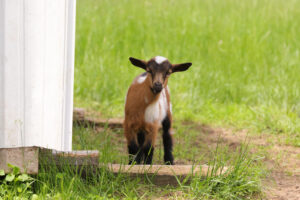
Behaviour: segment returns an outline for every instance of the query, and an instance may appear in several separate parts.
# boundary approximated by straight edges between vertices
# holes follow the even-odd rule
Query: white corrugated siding
[[[73,91],[74,61],[75,17],[75,0],[0,0],[0,148],[7,147],[34,146],[32,145],[61,150],[71,150],[72,146],[72,125]]]

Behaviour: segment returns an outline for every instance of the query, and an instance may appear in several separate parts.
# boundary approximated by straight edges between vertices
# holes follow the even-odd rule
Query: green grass
[[[143,70],[133,67],[128,60],[130,56],[145,59],[158,55],[165,56],[173,63],[192,62],[193,66],[189,71],[172,75],[169,81],[175,122],[174,128],[176,132],[174,153],[176,164],[209,164],[216,167],[231,166],[228,174],[214,177],[214,170],[204,178],[197,177],[192,180],[190,185],[181,185],[177,187],[158,187],[146,181],[131,179],[121,174],[115,176],[104,169],[100,169],[92,176],[84,179],[65,168],[64,170],[41,168],[41,173],[34,178],[34,183],[30,182],[30,188],[19,192],[18,187],[25,184],[17,181],[8,183],[0,175],[0,199],[31,199],[147,199],[154,198],[187,199],[258,199],[263,197],[260,180],[264,174],[264,166],[261,161],[261,152],[249,154],[247,150],[251,145],[244,144],[236,148],[207,136],[191,123],[182,123],[186,120],[213,126],[229,127],[235,129],[247,129],[254,133],[281,134],[285,139],[284,143],[300,146],[300,83],[299,79],[300,69],[300,1],[268,0],[168,0],[164,1],[158,0],[145,1],[131,0],[77,0],[75,78],[75,106],[99,111],[106,117],[122,117],[126,92],[131,82]],[[92,127],[84,128],[76,125],[74,129],[73,142],[73,149],[97,149],[100,153],[100,161],[106,163],[127,163],[126,148],[122,130],[114,131],[108,129],[96,130]],[[158,139],[153,163],[162,164],[163,157],[162,142]]]
[[[175,159],[176,163],[207,164],[211,166],[209,173],[205,176],[197,176],[192,179],[190,185],[180,181],[179,186],[169,186],[159,187],[151,183],[151,179],[131,179],[123,174],[114,175],[104,168],[100,168],[90,175],[85,177],[81,177],[80,172],[74,172],[66,165],[60,170],[53,166],[49,167],[49,161],[45,163],[41,162],[38,176],[28,179],[26,183],[15,181],[3,184],[2,179],[3,175],[0,174],[0,200],[12,199],[13,197],[21,199],[101,199],[156,199],[154,198],[166,199],[255,199],[263,197],[261,183],[261,179],[264,173],[260,156],[248,152],[248,146],[246,142],[239,147],[235,148],[230,148],[225,144],[217,139],[213,142],[207,142],[208,135],[192,124],[185,125],[181,124],[175,136],[176,145],[174,149]],[[128,163],[125,143],[123,143],[122,131],[113,131],[109,129],[97,130],[92,127],[86,128],[75,125],[73,136],[73,149],[95,149],[99,150],[101,163],[119,163],[123,164]],[[155,164],[162,163],[162,150],[159,139],[156,148],[154,160]],[[222,175],[217,175],[217,171],[225,167],[223,166],[229,166],[228,171]],[[18,192],[18,187],[26,184],[30,183],[31,187]],[[198,141],[196,145],[192,143]]]
[[[164,1],[154,0],[150,1],[118,0],[78,0],[77,5],[75,78],[75,106],[81,106],[100,111],[109,117],[123,116],[124,97],[133,78],[143,71],[130,65],[128,60],[129,56],[145,59],[158,55],[166,56],[173,63],[190,61],[194,64],[189,71],[171,76],[169,83],[174,110],[174,118],[178,120],[191,120],[213,125],[246,128],[256,132],[284,133],[290,137],[286,142],[296,145],[300,145],[300,83],[299,79],[300,69],[300,58],[299,54],[300,38],[300,2],[295,0],[288,1],[280,0],[269,1],[265,0],[251,0],[247,1],[231,0],[222,1],[218,0],[170,0]]]
[[[177,164],[212,164],[221,167],[225,165],[232,166],[231,173],[224,176],[208,176],[204,179],[194,178],[190,184],[177,187],[158,188],[148,183],[139,184],[111,176],[106,172],[99,172],[101,180],[95,176],[92,186],[89,181],[83,188],[91,195],[119,198],[138,198],[147,199],[151,198],[192,199],[256,199],[262,197],[260,181],[264,168],[259,159],[263,152],[248,154],[243,147],[235,149],[223,142],[208,141],[207,136],[191,124],[182,122],[189,121],[234,129],[247,129],[254,133],[281,134],[284,143],[300,146],[300,82],[298,77],[300,73],[300,58],[299,54],[300,38],[300,2],[295,0],[288,1],[280,0],[250,0],[246,1],[232,0],[200,0],[135,1],[131,0],[77,0],[75,79],[75,106],[100,111],[104,117],[123,117],[124,101],[127,90],[134,77],[141,73],[140,69],[133,67],[128,60],[130,56],[145,59],[158,55],[165,56],[173,63],[192,62],[193,66],[189,71],[171,76],[169,84],[173,106],[176,133],[174,154]],[[99,149],[101,162],[127,163],[126,145],[121,131],[112,131],[108,129],[97,131],[76,126],[74,130],[74,149]],[[162,164],[163,157],[162,142],[158,139],[153,163]],[[85,196],[86,192],[79,192],[78,196]]]
[[[179,123],[175,123],[176,134],[174,136],[175,145],[174,154],[176,164],[189,164],[198,165],[206,164],[211,166],[215,166],[206,177],[197,177],[193,179],[190,185],[183,184],[177,187],[157,187],[147,182],[141,185],[136,185],[136,190],[135,197],[147,199],[157,197],[175,199],[196,199],[200,198],[205,199],[255,199],[262,196],[261,178],[265,176],[265,170],[261,159],[265,156],[258,153],[248,153],[249,148],[247,141],[234,147],[230,147],[227,143],[218,138],[217,134],[211,135],[205,132],[196,124],[191,123],[185,124]],[[107,163],[120,163],[125,164],[128,162],[127,147],[122,130],[118,130],[85,128],[78,126],[74,126],[73,149],[97,149],[100,153],[100,162]],[[157,143],[155,147],[154,160],[154,164],[163,164],[163,150],[161,137],[158,137]],[[215,176],[218,169],[222,168],[229,165],[228,173],[220,176]],[[125,194],[114,193],[110,195],[121,198],[119,197]],[[164,193],[159,192],[161,189]]]

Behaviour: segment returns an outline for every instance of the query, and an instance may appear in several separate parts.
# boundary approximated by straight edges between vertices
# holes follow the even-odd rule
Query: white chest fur
[[[163,89],[158,100],[155,102],[147,106],[145,113],[145,121],[149,123],[160,122],[167,116],[168,105],[167,100],[166,93],[165,89]]]

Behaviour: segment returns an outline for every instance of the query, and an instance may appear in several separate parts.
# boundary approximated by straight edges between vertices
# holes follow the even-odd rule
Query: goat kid
[[[172,121],[172,112],[170,100],[170,93],[167,85],[169,76],[173,73],[177,72],[186,71],[193,63],[171,64],[165,57],[157,56],[147,61],[141,60],[130,57],[129,59],[134,66],[144,69],[146,72],[136,77],[129,89],[126,97],[125,108],[125,119],[123,124],[125,137],[127,141],[129,157],[129,164],[136,162],[136,164],[140,164],[143,160],[145,164],[152,164],[152,161],[156,137],[160,127],[162,126],[163,132],[164,158],[164,163],[174,165],[174,159],[172,153],[173,142],[171,129]]]

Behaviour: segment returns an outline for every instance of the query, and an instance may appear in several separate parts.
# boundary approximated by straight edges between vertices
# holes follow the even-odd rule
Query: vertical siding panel
[[[6,147],[27,146],[39,146],[61,150],[71,150],[72,132],[73,88],[74,66],[75,0],[1,0],[0,5],[0,116],[0,148]]]
[[[43,80],[44,58],[44,35],[43,33],[45,29],[44,24],[44,12],[43,14],[44,1],[36,0],[25,0],[25,8],[26,14],[24,17],[24,31],[25,41],[24,56],[25,60],[24,61],[25,69],[24,73],[25,81],[25,110],[26,108],[25,117],[26,121],[25,128],[25,144],[41,145],[42,141],[42,137],[38,136],[42,133],[44,117],[43,114],[43,94],[44,84]]]
[[[19,0],[6,0],[4,3],[5,7],[4,8],[4,43],[3,47],[4,65],[2,66],[3,74],[3,84],[4,88],[3,93],[3,105],[2,109],[4,113],[4,124],[5,130],[3,131],[4,145],[6,146],[8,145],[12,147],[21,146],[23,141],[24,128],[24,89],[23,64],[23,36],[22,38],[23,28],[23,2],[19,3]]]
[[[0,1],[0,137],[3,138],[3,139],[0,140],[0,147],[5,145],[4,144],[5,140],[4,139],[4,129],[5,129],[4,124],[4,83],[4,36],[4,27],[5,5],[4,6],[5,1],[1,0],[3,1]]]
[[[66,119],[65,123],[64,124],[64,139],[63,137],[64,144],[64,148],[67,149],[72,149],[72,129],[73,107],[73,96],[74,74],[74,67],[75,41],[75,30],[76,8],[76,1],[72,0],[67,0],[67,12],[66,16],[67,20],[66,29],[66,42],[65,47],[66,45],[65,62],[66,60],[65,66],[66,66],[65,95],[64,103],[65,107],[65,115],[64,119]]]
[[[44,130],[47,138],[47,142],[45,139],[45,145],[58,146],[61,148],[61,135],[56,133],[61,133],[63,121],[62,114],[63,106],[62,101],[64,93],[63,92],[63,88],[64,52],[64,12],[64,1],[58,0],[47,0],[47,12],[46,14],[47,18],[47,22],[46,41],[47,51],[45,59],[45,63],[46,75],[45,79],[47,83],[45,86],[45,91],[48,91],[45,94],[45,102],[44,106],[45,114],[45,119],[48,121],[45,125]]]

